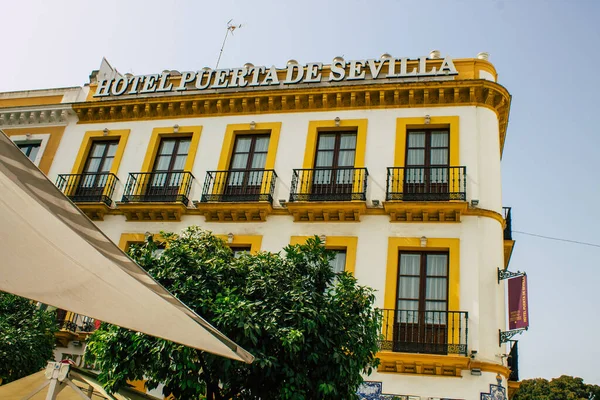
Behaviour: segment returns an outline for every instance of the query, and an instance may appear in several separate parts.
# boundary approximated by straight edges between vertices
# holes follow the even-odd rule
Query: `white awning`
[[[251,363],[253,356],[230,340],[174,297],[125,254],[109,239],[37,169],[35,165],[0,130],[0,290],[28,298],[66,310],[233,359]]]

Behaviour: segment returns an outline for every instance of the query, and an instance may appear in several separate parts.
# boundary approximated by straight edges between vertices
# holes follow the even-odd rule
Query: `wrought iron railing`
[[[503,215],[506,222],[506,224],[504,230],[504,240],[512,240],[512,224],[511,207],[503,207]]]
[[[295,169],[293,171],[290,195],[290,202],[299,201],[335,201],[366,200],[368,173],[366,168],[342,167],[338,168]]]
[[[56,309],[56,319],[60,330],[64,330],[72,332],[91,332],[95,330],[94,319],[61,309]]]
[[[206,176],[201,199],[202,202],[246,202],[267,201],[272,203],[275,184],[277,176],[274,170],[256,169],[249,170],[208,171]]]
[[[81,174],[62,174],[58,175],[56,186],[70,199],[75,203],[94,202],[100,202],[104,203],[108,206],[112,206],[112,197],[116,183],[118,179],[113,173],[83,173]]]
[[[383,338],[380,344],[380,349],[397,352],[435,354],[452,354],[467,355],[468,339],[468,312],[460,311],[422,311],[383,309]]]
[[[194,177],[190,172],[182,171],[171,171],[167,172],[130,173],[125,187],[122,202],[181,202],[188,205],[189,195]]]
[[[466,201],[466,166],[457,166],[453,167],[443,166],[441,167],[388,167],[387,172],[387,179],[386,200],[419,201],[446,201],[455,200]]]
[[[507,363],[510,370],[509,380],[517,382],[519,381],[518,358],[518,341],[514,340],[511,340],[510,343],[512,343],[511,349],[509,355]]]

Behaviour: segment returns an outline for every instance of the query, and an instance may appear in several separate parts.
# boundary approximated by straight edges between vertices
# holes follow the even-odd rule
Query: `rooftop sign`
[[[340,58],[334,59],[327,74],[323,72],[323,63],[308,63],[303,66],[296,63],[288,63],[287,68],[279,69],[274,66],[269,67],[248,65],[238,68],[213,70],[208,67],[196,72],[190,71],[182,71],[177,87],[170,81],[171,73],[167,71],[161,74],[141,75],[137,76],[127,75],[99,81],[94,97],[102,97],[161,93],[175,93],[187,91],[234,88],[282,86],[313,83],[370,80],[403,80],[427,77],[432,78],[459,75],[451,58],[432,60],[422,56],[416,60],[389,57],[383,60],[376,59],[345,61]],[[435,60],[437,65],[441,62],[439,67],[427,65]],[[286,77],[281,80],[280,75]],[[412,67],[409,71],[409,62]]]

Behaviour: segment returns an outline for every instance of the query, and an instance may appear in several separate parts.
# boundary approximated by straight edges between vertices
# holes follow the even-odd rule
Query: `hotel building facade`
[[[454,399],[502,399],[518,382],[516,342],[503,343],[506,320],[505,281],[498,279],[499,270],[507,268],[514,244],[510,228],[510,209],[502,206],[501,161],[512,97],[498,82],[496,70],[484,53],[470,59],[442,58],[434,52],[418,59],[395,58],[387,54],[376,60],[346,61],[337,57],[329,66],[316,63],[301,65],[292,59],[283,69],[246,65],[240,68],[191,72],[165,71],[161,74],[141,76],[121,75],[104,60],[83,87],[0,94],[0,126],[46,175],[122,249],[160,231],[176,232],[195,224],[223,238],[236,251],[276,251],[317,234],[337,254],[331,268],[352,272],[361,284],[376,289],[376,306],[383,310],[380,365],[361,389],[361,398]],[[56,358],[72,357],[81,362],[86,336],[96,327],[93,320],[58,309],[61,326]]]

